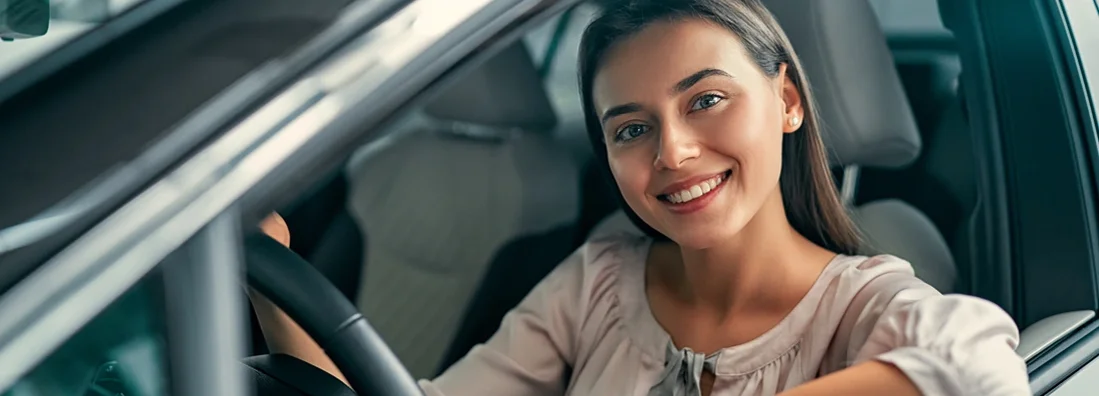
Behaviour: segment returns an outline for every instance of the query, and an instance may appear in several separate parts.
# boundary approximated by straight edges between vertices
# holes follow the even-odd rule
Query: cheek
[[[771,116],[770,107],[767,103],[746,103],[742,102],[713,118],[704,121],[708,124],[701,127],[714,132],[708,136],[707,146],[712,150],[733,161],[738,170],[734,176],[742,187],[755,189],[751,186],[764,186],[776,182],[781,169],[782,144],[783,132],[779,123]]]
[[[647,165],[641,155],[632,148],[626,152],[608,152],[608,160],[613,177],[624,199],[632,206],[644,201],[649,180],[651,176],[651,162]]]
[[[709,140],[712,148],[738,160],[746,160],[758,157],[765,157],[764,153],[771,153],[775,148],[776,142],[781,142],[782,130],[769,115],[768,107],[763,103],[753,103],[745,101],[731,106],[716,116],[703,120],[702,129],[717,132],[710,135]]]

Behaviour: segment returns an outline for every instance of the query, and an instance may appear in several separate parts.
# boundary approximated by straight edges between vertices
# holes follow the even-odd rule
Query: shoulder
[[[884,255],[866,256],[838,256],[836,260],[838,265],[842,268],[843,275],[850,278],[856,278],[869,281],[879,276],[885,275],[896,276],[907,276],[916,277],[912,266],[908,261],[892,255],[882,254]]]
[[[607,294],[605,292],[617,287],[624,270],[629,271],[641,266],[647,254],[649,239],[644,237],[626,234],[612,234],[591,239],[574,251],[546,280],[552,282],[554,278],[571,283],[571,288],[586,296]]]
[[[850,348],[839,353],[859,353],[859,361],[895,348],[912,346],[934,348],[946,345],[957,345],[980,342],[993,337],[1011,349],[1017,344],[1018,331],[1009,315],[998,306],[988,301],[976,297],[958,294],[944,295],[917,277],[909,263],[894,256],[883,255],[871,257],[844,257],[832,286],[834,290],[833,317],[841,318],[837,331],[838,338],[851,341]]]
[[[860,321],[871,317],[867,312],[888,313],[905,316],[910,320],[919,319],[928,323],[945,323],[951,321],[959,321],[967,323],[976,318],[989,318],[996,322],[1012,323],[1010,317],[998,306],[981,298],[960,294],[943,294],[917,277],[908,261],[889,255],[880,255],[871,257],[854,256],[844,257],[832,286],[838,300],[845,300],[846,304],[836,304],[846,308],[847,313],[855,312]]]
[[[649,242],[649,238],[626,234],[614,234],[594,238],[584,243],[571,254],[541,282],[540,288],[558,290],[563,293],[579,297],[582,300],[589,300],[597,296],[606,297],[608,291],[615,291],[623,274],[623,270],[630,271],[644,262]],[[590,305],[591,301],[576,301],[584,306]]]
[[[977,297],[960,294],[943,294],[915,276],[911,266],[906,261],[893,256],[884,255],[871,257],[852,258],[853,262],[843,272],[840,278],[847,282],[844,292],[849,298],[844,316],[855,319],[858,323],[857,327],[866,327],[876,333],[889,334],[889,338],[895,340],[903,339],[918,340],[920,344],[932,344],[936,342],[971,342],[980,337],[995,333],[1001,334],[1013,348],[1017,342],[1018,330],[1010,316],[996,304]]]
[[[584,243],[577,252],[581,254],[581,260],[585,266],[597,269],[620,266],[622,262],[644,261],[651,242],[649,238],[628,233],[620,233],[616,232],[595,237]]]
[[[943,294],[917,278],[905,261],[890,255],[867,259],[850,270],[851,278],[861,282],[844,315],[847,326],[841,325],[837,333],[849,347],[839,351],[855,363],[873,359],[889,363],[901,370],[926,394],[1022,394],[1027,389],[1025,364],[1015,351],[1019,341],[1019,331],[1013,319],[998,305],[977,297],[959,294]]]
[[[903,291],[909,291],[921,295],[941,295],[937,290],[919,278],[915,273],[912,265],[907,261],[893,255],[878,255],[874,256],[838,256],[834,265],[835,278],[831,282],[838,298],[850,300],[856,300],[858,296],[890,294],[882,297],[890,297]]]
[[[846,256],[840,255],[826,269],[828,288],[821,303],[818,317],[824,317],[837,326],[836,337],[843,340],[854,338],[854,347],[858,347],[869,331],[886,311],[897,306],[896,302],[903,301],[911,302],[934,296],[942,296],[936,290],[916,277],[911,265],[907,261],[891,255],[865,256]],[[839,345],[837,352],[850,357],[851,350]]]

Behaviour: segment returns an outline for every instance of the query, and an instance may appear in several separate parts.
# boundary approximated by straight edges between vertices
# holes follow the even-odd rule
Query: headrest
[[[505,128],[516,128],[539,131],[552,129],[556,123],[556,115],[540,75],[521,39],[479,65],[474,65],[474,70],[464,75],[457,76],[457,81],[444,87],[442,92],[432,98],[425,108],[425,113],[439,119]]]
[[[823,123],[823,138],[835,165],[857,165],[875,167],[900,167],[908,164],[918,157],[921,145],[919,131],[881,28],[871,5],[865,0],[764,0],[763,2],[779,21],[799,55],[820,109],[819,116]]]

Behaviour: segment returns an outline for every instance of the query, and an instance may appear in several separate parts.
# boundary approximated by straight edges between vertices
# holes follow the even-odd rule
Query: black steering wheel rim
[[[355,392],[360,395],[381,395],[422,396],[423,392],[410,374],[351,302],[326,278],[312,265],[278,242],[264,234],[258,233],[245,238],[245,258],[248,283],[282,309],[316,341],[346,378]]]

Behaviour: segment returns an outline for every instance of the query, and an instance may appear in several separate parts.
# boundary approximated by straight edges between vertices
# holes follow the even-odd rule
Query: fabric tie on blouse
[[[667,347],[664,370],[658,383],[650,389],[648,396],[701,396],[701,375],[704,369],[714,372],[718,354],[708,356],[694,352],[689,347],[678,351],[670,341]]]

